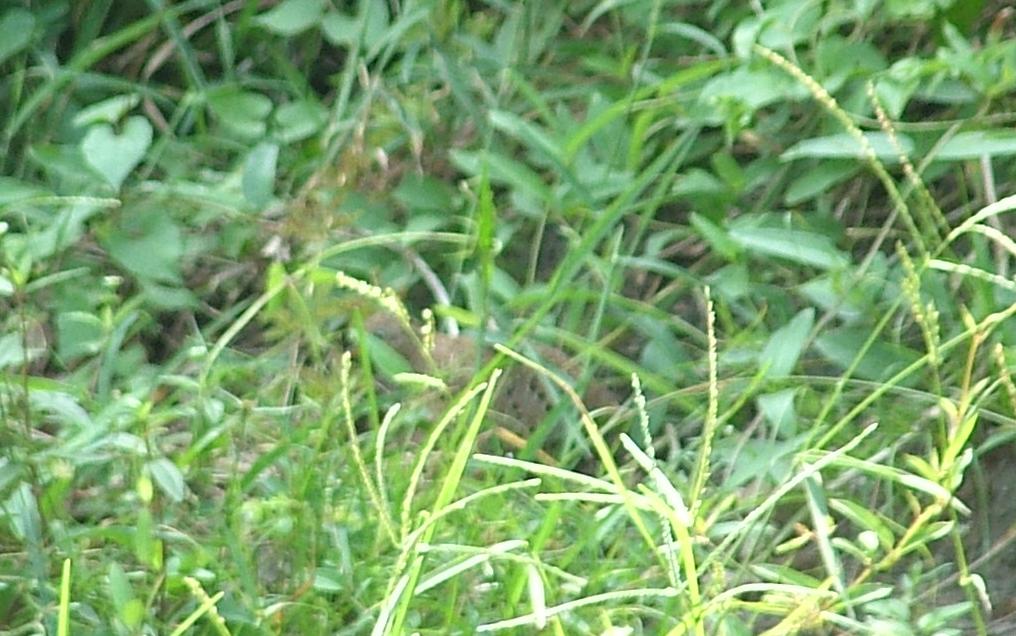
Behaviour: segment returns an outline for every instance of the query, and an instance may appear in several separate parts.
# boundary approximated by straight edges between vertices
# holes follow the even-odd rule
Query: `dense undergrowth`
[[[1014,234],[1016,44],[1011,7],[986,0],[512,2],[327,0],[135,2],[7,3],[0,14],[0,165],[0,634],[245,634],[530,632],[628,634],[1003,634],[1016,597],[1012,448],[1016,427],[1016,245]]]

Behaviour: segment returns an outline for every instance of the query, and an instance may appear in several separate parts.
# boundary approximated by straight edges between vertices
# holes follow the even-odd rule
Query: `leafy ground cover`
[[[0,634],[600,633],[605,634],[1005,634],[1016,603],[1012,448],[1016,433],[1014,231],[1016,42],[1011,7],[987,0],[535,2],[256,0],[126,3],[49,1],[5,6],[0,13],[3,124],[0,146]]]

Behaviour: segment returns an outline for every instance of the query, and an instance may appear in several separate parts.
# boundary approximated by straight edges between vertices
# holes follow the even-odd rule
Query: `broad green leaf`
[[[335,46],[344,46],[353,47],[357,42],[360,31],[360,21],[355,18],[330,9],[321,21],[321,30],[327,40]]]
[[[733,49],[737,57],[741,60],[748,60],[752,55],[752,47],[757,41],[763,25],[762,20],[756,17],[752,17],[739,21],[733,32],[731,39]]]
[[[112,600],[118,616],[126,625],[133,628],[139,625],[143,618],[145,609],[143,603],[135,597],[129,580],[122,568],[116,561],[111,561],[108,569],[107,578],[108,585],[107,589]]]
[[[746,178],[745,171],[734,157],[729,152],[714,152],[710,158],[710,163],[714,171],[730,189],[736,192],[742,191],[746,184]]]
[[[903,618],[891,617],[887,618],[876,616],[868,617],[864,623],[865,632],[882,636],[914,636],[918,633],[913,628],[909,617],[910,609],[908,603],[902,600],[890,600],[882,603],[868,603],[865,608],[871,607],[875,611],[887,612],[886,607],[899,614],[903,614]]]
[[[766,226],[754,219],[746,217],[729,230],[730,238],[747,251],[760,255],[780,258],[803,265],[811,266],[823,269],[836,269],[844,267],[850,262],[848,256],[835,248],[834,244],[827,236],[811,231],[799,229]]]
[[[124,180],[143,158],[151,143],[153,135],[153,128],[146,118],[135,115],[126,121],[120,134],[116,134],[110,124],[96,124],[91,127],[81,143],[81,150],[87,163],[106,179],[115,190],[119,190]]]
[[[710,172],[699,168],[691,168],[682,174],[671,189],[671,193],[678,196],[685,197],[694,202],[699,204],[701,210],[708,215],[712,211],[708,206],[708,201],[720,201],[731,198],[734,194],[729,186]],[[722,212],[722,209],[716,211]],[[716,215],[721,218],[720,214]]]
[[[133,544],[135,556],[143,565],[154,568],[159,568],[163,562],[162,543],[155,535],[155,524],[151,510],[146,506],[138,508],[137,517],[134,525]]]
[[[112,258],[125,269],[139,279],[176,285],[183,281],[179,270],[184,249],[182,232],[172,218],[161,208],[154,207],[149,209],[136,209],[122,219],[120,224],[102,242]]]
[[[877,478],[894,482],[910,489],[923,492],[940,501],[949,502],[950,506],[961,512],[968,513],[969,509],[963,502],[955,498],[951,492],[934,481],[896,467],[847,455],[841,455],[832,460],[832,465],[863,472]],[[808,461],[813,461],[820,456],[821,451],[808,451],[802,455],[801,459]]]
[[[962,132],[957,134],[943,144],[934,156],[935,160],[943,161],[958,160],[976,160],[983,156],[1004,156],[1016,154],[1016,131],[1004,129]]]
[[[899,79],[888,74],[881,77],[875,85],[877,97],[889,116],[894,119],[900,118],[906,106],[917,87],[919,82],[915,79],[909,80],[905,78]]]
[[[18,480],[27,472],[27,468],[26,464],[20,462],[16,463],[9,461],[6,457],[0,460],[0,492],[10,492],[10,486]]]
[[[885,6],[889,17],[893,19],[907,18],[905,19],[928,20],[933,19],[940,6],[947,6],[948,3],[944,3],[939,0],[885,0]]]
[[[141,599],[130,599],[124,606],[118,608],[118,615],[123,622],[130,628],[134,628],[140,625],[145,616],[146,610],[145,606]]]
[[[389,18],[388,3],[383,0],[361,0],[360,4],[361,8],[360,17],[365,22],[363,39],[365,48],[369,50],[373,48],[385,37],[389,24]]]
[[[165,285],[142,279],[140,282],[144,297],[154,306],[167,311],[193,307],[197,304],[194,295],[187,289],[182,287]]]
[[[915,351],[906,347],[877,340],[861,359],[855,371],[857,376],[865,379],[877,381],[890,377],[918,359],[920,355]],[[816,348],[827,359],[843,369],[848,368],[861,350],[869,335],[867,330],[860,328],[840,328],[822,333],[815,341]]]
[[[920,634],[940,634],[955,633],[955,625],[960,621],[968,620],[973,609],[969,600],[954,603],[933,607],[919,617],[915,626]],[[1003,627],[1004,632],[1009,630]]]
[[[75,145],[57,145],[44,143],[29,146],[28,156],[35,164],[47,173],[51,180],[64,182],[61,185],[72,184],[80,191],[84,191],[87,187],[94,187],[97,182],[101,184],[104,180],[97,175],[95,168],[90,165],[82,152],[80,143]]]
[[[951,105],[972,104],[982,99],[981,95],[962,80],[946,78],[927,85],[923,85],[915,92],[921,99],[928,102]]]
[[[31,237],[30,248],[33,256],[40,260],[47,258],[72,245],[86,232],[88,219],[102,210],[100,206],[83,201],[75,204],[62,207],[50,223],[46,225],[42,231],[34,233]],[[32,285],[40,284],[39,278]]]
[[[833,135],[808,139],[798,142],[780,156],[780,160],[787,161],[803,158],[851,158],[866,159],[865,152],[858,140],[847,132]],[[877,157],[882,161],[888,163],[898,163],[900,152],[893,146],[885,132],[864,133],[864,135]],[[902,150],[908,156],[912,154],[914,147],[912,140],[905,135],[897,134],[897,139]]]
[[[20,366],[27,361],[31,361],[38,358],[47,352],[45,348],[34,346],[30,343],[26,354],[23,345],[21,333],[12,332],[0,337],[0,370],[10,367]]]
[[[365,6],[370,7],[370,12],[364,16],[364,42],[367,46],[366,60],[372,61],[383,51],[390,46],[397,46],[401,48],[408,48],[410,42],[425,40],[416,25],[425,24],[433,17],[433,10],[425,5],[408,5],[398,13],[398,19],[392,22],[385,2],[368,2]]]
[[[753,111],[772,103],[804,98],[808,93],[800,84],[778,69],[770,68],[749,69],[745,67],[740,67],[733,71],[719,75],[708,81],[699,94],[699,101],[709,106],[713,106],[720,100],[737,100]]]
[[[730,301],[738,300],[754,293],[754,287],[748,269],[748,264],[742,260],[722,267],[710,275],[707,280],[711,287],[721,296]]]
[[[532,150],[534,150],[559,164],[561,163],[562,150],[561,145],[542,129],[534,124],[506,111],[495,110],[490,112],[488,116],[492,126],[524,144]]]
[[[0,504],[0,508],[4,513],[7,527],[12,531],[15,537],[36,547],[42,541],[42,522],[38,507],[38,502],[29,483],[23,481],[15,488],[6,501]]]
[[[288,37],[299,33],[320,22],[326,4],[325,0],[284,0],[281,3],[256,18],[257,23],[276,34]]]
[[[101,123],[116,124],[133,108],[140,102],[140,96],[136,94],[119,95],[93,104],[79,111],[72,120],[73,126],[83,127]]]
[[[692,213],[690,219],[691,225],[710,245],[715,251],[729,261],[735,260],[741,251],[739,245],[731,239],[725,230],[711,221],[707,218],[697,213]]]
[[[0,64],[4,63],[7,59],[25,49],[31,41],[35,26],[35,18],[33,14],[25,9],[16,7],[8,10],[0,20]]]
[[[792,437],[797,433],[797,416],[794,402],[798,391],[794,389],[787,389],[758,396],[756,402],[760,412],[773,429],[784,439]]]
[[[856,525],[859,530],[873,531],[878,537],[880,545],[886,549],[890,549],[894,542],[894,535],[890,527],[883,522],[876,513],[850,499],[830,499],[829,506]]]
[[[911,552],[922,549],[950,534],[954,529],[957,522],[950,520],[948,521],[932,521],[922,528],[915,534],[911,538],[912,540],[904,544],[900,551],[900,555],[905,555]],[[950,501],[958,510],[962,503],[960,500],[954,498]]]
[[[165,495],[174,503],[178,503],[183,500],[186,488],[183,476],[176,464],[167,458],[162,457],[148,462],[147,469],[154,482]]]
[[[824,87],[831,92],[838,90],[849,77],[867,78],[888,68],[886,59],[875,45],[865,40],[850,39],[834,34],[830,34],[819,40],[816,53],[816,62],[822,70],[822,82]]]
[[[381,337],[368,333],[367,337],[368,341],[367,348],[370,353],[370,357],[375,368],[380,372],[383,377],[391,378],[399,374],[412,372],[413,368],[409,361]]]
[[[638,363],[648,370],[672,378],[678,374],[681,366],[688,363],[689,357],[680,340],[663,324],[646,316],[635,315],[633,319],[634,326],[644,335],[645,344],[642,349]]]
[[[820,5],[811,3],[789,2],[775,2],[767,4],[764,15],[763,28],[759,36],[759,43],[771,49],[780,50],[791,48],[806,41],[814,40],[816,31],[819,29],[818,22],[822,17],[823,11]]]
[[[33,407],[51,416],[63,426],[82,428],[89,428],[92,422],[87,412],[80,404],[76,398],[66,392],[60,391],[35,390],[30,393],[30,401]]]
[[[316,567],[313,583],[313,587],[316,591],[328,594],[332,594],[343,591],[347,586],[346,582],[349,580],[349,576],[337,568],[331,567]]]
[[[423,210],[434,211],[449,214],[453,211],[454,201],[454,192],[445,182],[430,176],[417,174],[410,172],[405,175],[392,193],[394,198],[408,210]]]
[[[722,42],[711,33],[689,22],[669,22],[659,26],[658,30],[660,34],[667,34],[676,35],[693,41],[699,44],[707,50],[719,57],[726,57],[728,53]]]
[[[799,447],[800,440],[778,440],[753,438],[737,445],[730,439],[723,440],[717,446],[718,459],[732,462],[733,468],[728,481],[724,482],[725,487],[735,488],[748,482],[764,478],[771,483],[779,483],[788,478],[793,468],[793,458]]]
[[[269,115],[272,109],[272,101],[261,93],[246,91],[234,86],[225,86],[210,92],[208,96],[208,104],[217,115],[225,119],[244,119],[263,120]]]
[[[267,129],[265,121],[272,111],[273,105],[269,98],[259,93],[243,90],[238,87],[229,85],[217,88],[209,92],[207,99],[208,106],[218,119],[233,132],[245,138],[258,138],[263,136]]]
[[[986,0],[945,0],[939,3],[943,10],[943,18],[950,24],[955,25],[961,32],[971,35],[971,31],[981,19],[983,15],[982,11],[984,7]]]
[[[796,205],[820,195],[841,182],[851,177],[861,169],[856,162],[837,160],[824,161],[811,169],[803,171],[800,175],[790,183],[784,195],[784,200],[787,205]]]
[[[121,607],[134,597],[132,587],[125,572],[117,561],[111,560],[107,572],[107,579],[108,587],[105,589],[112,599],[117,608]]]
[[[970,415],[965,416],[950,438],[945,450],[942,454],[942,466],[951,468],[967,447],[967,443],[976,426],[979,414],[975,411]]]
[[[832,312],[845,324],[849,325],[857,322],[865,316],[866,309],[871,306],[872,298],[865,294],[870,288],[857,285],[847,288],[842,281],[843,277],[834,273],[817,277],[798,286],[798,291],[806,298],[821,309]],[[869,286],[871,281],[865,281]]]
[[[760,579],[768,581],[791,584],[814,589],[818,589],[822,584],[821,580],[810,576],[793,567],[782,565],[765,563],[763,564],[751,564],[749,567]]]
[[[490,284],[490,290],[493,295],[506,303],[509,303],[517,299],[521,293],[521,288],[519,284],[512,275],[495,266]],[[494,249],[496,253],[500,248],[500,244],[495,239]]]
[[[524,193],[536,197],[542,201],[549,201],[553,198],[551,192],[540,176],[523,163],[500,154],[489,152],[484,154],[472,152],[453,150],[451,154],[452,162],[460,169],[474,176],[481,174],[483,162],[487,163],[489,177],[492,182],[509,185]]]
[[[93,313],[77,311],[59,313],[56,323],[57,331],[58,354],[62,360],[66,362],[84,356],[93,355],[100,351],[104,337],[104,329],[102,321]]]
[[[134,455],[141,457],[149,452],[149,445],[140,437],[130,433],[122,432],[118,432],[107,435],[101,439],[100,444],[105,449],[110,449],[118,451],[125,451]]]
[[[0,209],[9,204],[39,197],[51,195],[52,193],[38,186],[12,177],[0,176]]]
[[[242,177],[242,190],[247,201],[256,208],[262,208],[270,201],[273,195],[279,147],[275,143],[263,142],[250,151],[244,163],[244,169]]]
[[[305,139],[318,132],[324,124],[327,118],[327,111],[315,101],[307,99],[281,105],[274,114],[275,135],[281,143],[291,143]]]
[[[784,378],[791,373],[796,365],[802,351],[808,335],[814,323],[814,308],[806,308],[798,313],[790,322],[773,333],[759,357],[759,366],[765,370],[765,377],[772,379]]]
[[[591,98],[591,103],[586,113],[586,119],[574,130],[570,132],[563,151],[566,164],[571,165],[579,151],[593,138],[631,115],[631,106],[628,100],[609,101],[602,100],[605,104],[598,111],[592,106],[603,97],[595,92]],[[653,92],[646,91],[646,95],[657,94],[668,94],[679,90],[687,84],[697,82],[727,68],[726,60],[710,60],[711,61],[697,63],[662,80],[658,85],[653,87]]]

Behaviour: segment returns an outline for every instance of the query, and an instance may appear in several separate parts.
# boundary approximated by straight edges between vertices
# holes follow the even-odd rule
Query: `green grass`
[[[481,631],[628,634],[1002,634],[1016,584],[1004,558],[1014,535],[1006,490],[1016,419],[1016,302],[1014,225],[1016,45],[1001,2],[459,2],[124,2],[104,1],[0,9],[3,125],[0,230],[0,634],[466,634]],[[556,404],[542,420],[507,426],[496,395],[521,374]],[[387,312],[416,334],[417,357],[371,331],[375,312]],[[456,335],[481,353],[449,370],[428,347]],[[582,398],[598,388],[613,399],[592,411]],[[576,361],[562,366],[547,345]]]

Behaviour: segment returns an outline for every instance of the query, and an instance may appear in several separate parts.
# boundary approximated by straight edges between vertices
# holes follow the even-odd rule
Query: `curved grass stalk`
[[[340,370],[340,393],[344,418],[349,438],[349,442],[354,461],[372,504],[377,514],[383,529],[393,545],[398,545],[399,541],[390,512],[386,506],[377,486],[373,482],[359,446],[353,417],[349,391],[349,380],[352,356],[347,350],[342,356]]]
[[[718,414],[717,349],[717,344],[715,332],[715,315],[709,287],[705,287],[705,294],[706,301],[708,378],[708,404],[706,418],[703,428],[698,456],[688,498],[693,517],[697,517],[701,507],[701,496],[710,472],[710,465],[713,440],[717,432]]]
[[[778,53],[756,43],[753,48],[760,55],[785,71],[804,85],[816,100],[839,122],[850,136],[858,143],[864,157],[880,181],[893,202],[894,209],[905,221],[907,228],[919,251],[923,256],[929,251],[921,231],[917,225],[906,203],[884,165],[878,158],[871,144],[847,112],[842,109],[834,97],[813,78],[796,65]]]

